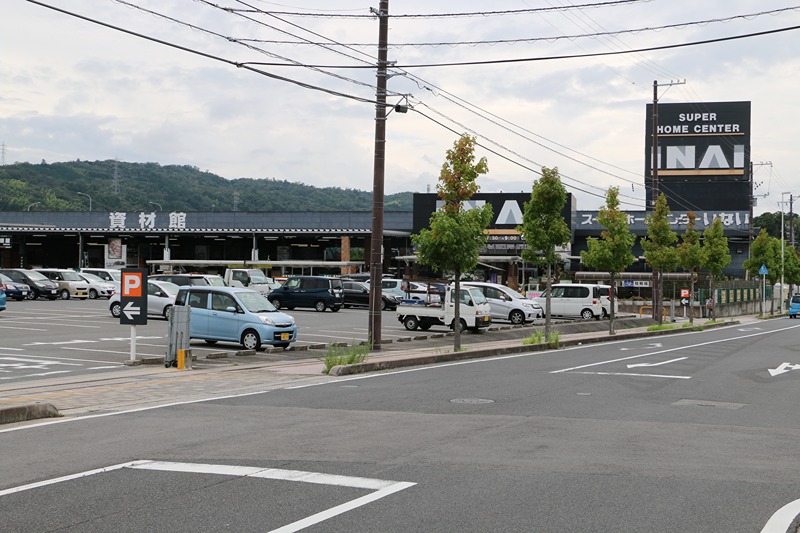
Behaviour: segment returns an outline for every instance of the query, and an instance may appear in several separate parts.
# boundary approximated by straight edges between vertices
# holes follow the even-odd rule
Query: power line
[[[507,64],[556,60],[611,56],[634,53],[638,53],[671,49],[717,43],[785,32],[800,29],[800,25],[733,36],[682,43],[627,50],[607,52],[600,52],[581,54],[571,54],[565,55],[491,60],[456,62],[419,64],[394,65],[394,68],[421,68],[444,67]],[[319,68],[365,68],[359,66],[345,65],[313,65]],[[290,65],[253,62],[243,63],[264,66],[292,66]]]
[[[449,13],[414,14],[398,14],[390,15],[388,19],[441,18],[481,17],[532,14],[572,9],[600,8],[645,2],[652,0],[614,0],[614,1],[585,4],[555,8],[535,8],[511,10],[471,12]],[[354,18],[358,19],[375,18],[375,16],[366,14],[317,13],[278,11],[267,11],[249,6],[249,9],[223,8],[232,12],[246,12],[286,16],[325,18]]]

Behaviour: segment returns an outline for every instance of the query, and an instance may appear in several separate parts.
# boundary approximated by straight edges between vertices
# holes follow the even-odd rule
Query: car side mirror
[[[237,312],[237,308],[233,306],[230,306],[226,308],[227,313],[228,312],[235,313]]]

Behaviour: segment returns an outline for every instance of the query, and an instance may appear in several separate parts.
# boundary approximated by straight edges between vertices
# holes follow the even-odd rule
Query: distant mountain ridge
[[[90,196],[93,210],[122,211],[162,210],[167,211],[253,211],[257,212],[314,211],[372,211],[372,192],[330,187],[321,188],[284,180],[244,178],[229,180],[189,165],[161,165],[157,163],[128,163],[111,160],[90,162],[77,160],[68,162],[32,164],[22,163],[0,166],[0,185],[5,194],[0,195],[0,208],[4,211],[80,211],[89,209]],[[385,196],[385,211],[413,211],[413,192],[404,192]]]

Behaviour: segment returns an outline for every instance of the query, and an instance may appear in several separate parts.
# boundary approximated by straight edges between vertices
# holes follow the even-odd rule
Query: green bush
[[[543,333],[541,330],[537,330],[532,332],[530,336],[522,341],[524,345],[541,344],[543,340]]]
[[[333,343],[329,343],[327,347],[327,351],[324,355],[317,357],[324,364],[323,373],[328,374],[333,367],[343,365],[350,365],[365,362],[373,344],[369,343],[359,345],[343,346]]]
[[[551,349],[557,349],[559,346],[559,335],[560,335],[558,330],[553,330],[550,334],[547,341],[548,345]]]

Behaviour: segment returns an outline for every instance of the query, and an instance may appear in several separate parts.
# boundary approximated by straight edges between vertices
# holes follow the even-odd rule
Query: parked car
[[[118,269],[96,268],[83,268],[79,271],[95,275],[106,281],[115,282],[121,283],[121,271]]]
[[[273,290],[269,295],[269,300],[277,309],[284,308],[291,310],[297,307],[310,307],[319,312],[324,312],[326,308],[330,308],[332,312],[338,312],[344,303],[343,283],[341,279],[321,276],[292,276],[280,287]]]
[[[593,297],[600,299],[602,307],[602,318],[607,318],[610,316],[611,300],[611,285],[595,284],[586,284],[592,288]],[[619,300],[617,296],[615,299],[615,317],[618,312]]]
[[[369,306],[370,298],[370,289],[367,283],[343,279],[344,302],[343,307],[347,308],[353,306]],[[382,293],[382,304],[381,309],[386,310],[395,310],[401,298],[392,294],[388,294]]]
[[[180,287],[172,283],[164,281],[152,280],[147,280],[147,306],[148,315],[158,316],[169,319],[177,295]],[[122,308],[120,300],[120,293],[116,292],[109,300],[109,309],[113,317],[119,318],[122,312]]]
[[[18,301],[20,301],[27,298],[31,291],[30,287],[24,283],[19,283],[14,281],[9,277],[4,274],[0,274],[0,286],[2,286],[2,290],[6,296]]]
[[[790,302],[789,313],[789,318],[796,318],[800,312],[800,294],[794,294],[791,298]]]
[[[517,292],[503,285],[485,282],[462,282],[461,286],[469,286],[478,288],[484,294],[491,308],[491,316],[493,320],[507,320],[515,324],[524,324],[544,315],[543,309],[539,303],[524,297]]]
[[[601,318],[603,310],[600,297],[594,295],[593,286],[584,284],[560,283],[551,286],[551,315],[564,317],[589,319],[593,318],[597,320]],[[542,308],[546,310],[546,291],[541,296],[534,299]]]
[[[28,296],[29,299],[36,299],[40,297],[45,297],[50,300],[55,300],[59,294],[59,286],[42,274],[33,269],[2,269],[0,272],[11,278],[14,282],[26,284],[30,287],[31,291]]]
[[[262,343],[285,348],[297,339],[297,327],[293,317],[277,310],[264,295],[257,291],[241,287],[184,286],[179,289],[176,305],[183,306],[190,306],[189,333],[190,338],[201,339],[210,344],[222,341],[240,343],[245,349],[258,350]]]
[[[85,280],[88,285],[89,297],[90,299],[105,298],[110,298],[115,293],[119,291],[120,286],[119,282],[106,281],[96,275],[85,272],[78,272],[78,275]]]
[[[60,298],[66,300],[72,298],[85,299],[89,297],[88,283],[84,279],[80,277],[76,271],[67,269],[38,269],[36,270],[58,285]]]
[[[389,278],[384,278],[381,280],[382,294],[391,294],[403,299],[407,299],[422,300],[431,304],[440,304],[442,299],[441,295],[444,291],[444,287],[440,285],[430,287],[426,284],[422,282],[412,281],[405,281],[401,279]]]
[[[167,281],[179,286],[193,285],[204,286],[212,285],[219,286],[226,286],[226,285],[222,277],[216,275],[194,274],[179,274],[156,274],[148,276],[148,279],[164,281]]]
[[[5,310],[7,305],[7,298],[6,294],[4,290],[0,290],[0,311]]]

